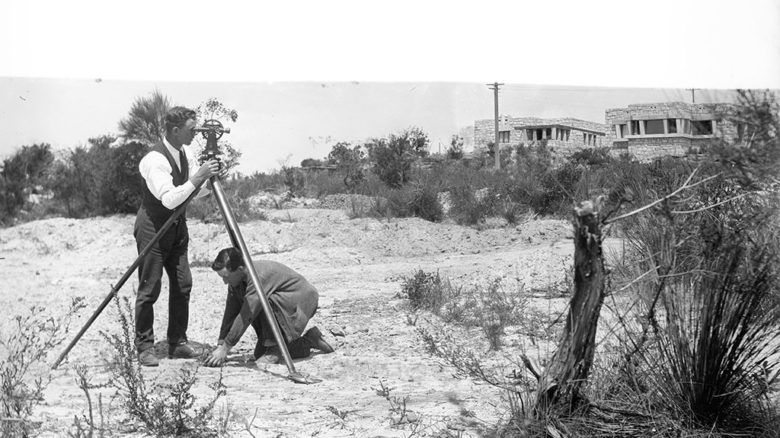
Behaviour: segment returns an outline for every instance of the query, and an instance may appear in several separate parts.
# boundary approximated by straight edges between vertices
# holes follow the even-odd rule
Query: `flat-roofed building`
[[[605,142],[617,152],[624,151],[643,161],[662,156],[681,156],[705,147],[714,140],[720,138],[731,141],[739,138],[739,127],[729,121],[726,116],[733,106],[725,103],[702,104],[678,102],[633,104],[625,108],[606,109],[605,120],[608,128]]]
[[[609,144],[605,142],[607,126],[602,124],[573,118],[544,119],[535,117],[525,117],[515,118],[503,114],[499,119],[499,144],[501,148],[523,144],[527,146],[544,141],[548,147],[558,153],[565,154],[588,148],[603,147]],[[495,119],[485,119],[475,121],[474,130],[474,146],[484,148],[495,140]]]

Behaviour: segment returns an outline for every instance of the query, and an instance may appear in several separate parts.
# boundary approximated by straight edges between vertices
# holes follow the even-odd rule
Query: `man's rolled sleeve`
[[[146,155],[141,161],[139,165],[139,170],[146,183],[149,190],[166,208],[173,210],[184,202],[195,189],[195,187],[190,180],[179,186],[173,185],[172,169],[170,164],[166,158],[161,154],[157,152],[153,152]]]

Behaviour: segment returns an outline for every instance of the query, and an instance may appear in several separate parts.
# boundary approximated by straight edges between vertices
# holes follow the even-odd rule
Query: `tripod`
[[[288,370],[288,378],[297,383],[317,383],[319,380],[304,375],[296,371],[285,341],[265,293],[262,289],[260,281],[248,250],[218,177],[213,175],[209,180],[210,185],[215,196],[233,246],[240,250],[246,268],[260,298],[261,306]],[[200,184],[196,189],[181,205],[176,208],[171,216],[161,227],[150,242],[143,248],[134,262],[120,279],[86,323],[53,365],[51,369],[56,369],[87,330],[114,297],[139,265],[145,256],[182,213],[200,189]],[[208,140],[200,161],[218,159],[219,151],[217,141],[225,133],[231,132],[228,128],[224,128],[218,120],[207,120],[202,127],[195,129],[199,132]]]

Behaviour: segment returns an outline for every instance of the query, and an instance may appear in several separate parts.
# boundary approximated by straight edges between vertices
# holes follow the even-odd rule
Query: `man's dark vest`
[[[172,215],[174,210],[170,210],[163,205],[162,202],[153,195],[144,180],[143,188],[143,192],[141,209],[145,211],[147,215],[152,221],[157,229]],[[173,186],[179,186],[187,182],[189,178],[188,165],[187,159],[182,156],[181,164],[182,168],[180,171],[175,162],[173,157],[163,143],[161,142],[155,145],[149,153],[157,152],[162,154],[168,161],[172,169]],[[185,219],[186,212],[180,218]]]

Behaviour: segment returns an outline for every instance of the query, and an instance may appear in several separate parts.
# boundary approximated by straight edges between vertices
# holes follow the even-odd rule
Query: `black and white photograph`
[[[0,437],[552,437],[777,437],[780,424],[780,8],[776,1],[520,2],[441,3],[399,2],[127,2],[10,0],[0,21],[0,300],[7,316],[0,319]]]

